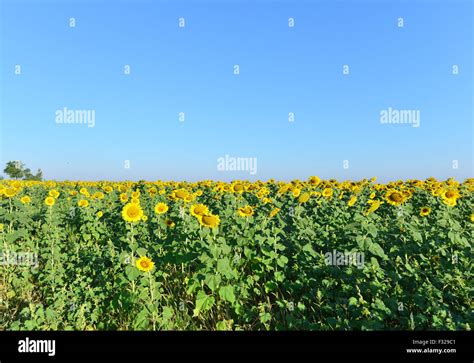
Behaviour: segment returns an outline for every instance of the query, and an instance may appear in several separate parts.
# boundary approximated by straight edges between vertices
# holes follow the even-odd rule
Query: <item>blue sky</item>
[[[449,0],[441,1],[200,1],[48,1],[0,0],[1,53],[0,160],[2,167],[8,160],[20,160],[33,170],[41,167],[47,179],[124,180],[281,179],[305,179],[311,175],[342,180],[377,176],[383,181],[434,176],[442,179],[453,176],[460,180],[473,176],[473,7],[472,1]],[[217,159],[225,155],[257,158],[258,173],[217,170]],[[64,108],[75,110],[95,110],[95,126],[55,123],[55,112]],[[421,125],[380,123],[380,112],[389,108],[400,110],[419,110]],[[131,65],[131,74],[124,75],[124,65]],[[178,27],[179,17],[185,18],[185,28]],[[452,65],[459,66],[459,74],[453,76]],[[240,65],[240,75],[234,75],[234,65]],[[349,65],[349,75],[343,75],[343,65]],[[185,122],[179,122],[179,112],[185,112]],[[289,17],[294,18],[294,27],[287,26]],[[287,121],[289,112],[294,113],[294,122]],[[75,27],[69,27],[69,18],[75,18]],[[15,65],[21,65],[21,74],[15,74]],[[397,27],[400,16],[405,26]],[[130,160],[130,169],[125,168],[125,160]],[[453,169],[453,160],[457,160],[458,169]]]

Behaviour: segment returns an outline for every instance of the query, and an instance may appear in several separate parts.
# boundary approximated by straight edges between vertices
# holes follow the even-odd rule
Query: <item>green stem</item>
[[[152,318],[153,330],[156,330],[155,308],[154,300],[154,293],[153,286],[152,275],[150,271],[148,271],[149,281],[150,294],[152,307]]]

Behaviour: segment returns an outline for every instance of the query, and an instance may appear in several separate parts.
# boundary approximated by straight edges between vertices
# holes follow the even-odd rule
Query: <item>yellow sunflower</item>
[[[56,189],[53,189],[49,191],[48,194],[50,196],[56,199],[58,198],[60,194]]]
[[[100,192],[96,192],[93,194],[93,198],[95,198],[101,200],[105,198],[105,197],[104,193]]]
[[[244,185],[240,183],[237,183],[232,186],[232,191],[238,193],[243,193],[245,190]]]
[[[272,218],[279,213],[280,209],[281,208],[274,208],[269,214],[269,218]]]
[[[199,219],[199,223],[203,226],[210,228],[214,228],[218,226],[220,222],[220,219],[218,215],[214,215],[210,214],[208,215],[200,216]]]
[[[456,206],[457,202],[457,199],[443,199],[443,203],[450,207],[452,207]]]
[[[98,218],[101,218],[103,216],[103,212],[102,211],[98,211],[96,215],[97,215]]]
[[[154,210],[156,214],[163,214],[167,212],[169,208],[165,203],[161,202],[160,202],[155,205]]]
[[[253,215],[254,213],[254,209],[250,206],[246,206],[238,209],[238,214],[243,217],[249,217]]]
[[[328,198],[332,197],[333,193],[334,193],[333,189],[329,188],[325,188],[322,193],[322,196],[326,198]]]
[[[300,193],[301,193],[301,189],[298,188],[294,188],[292,192],[292,193],[295,198],[298,197],[299,197]]]
[[[390,204],[395,206],[399,206],[405,202],[407,198],[407,196],[402,193],[395,190],[389,190],[385,195],[385,200]]]
[[[81,194],[88,197],[90,195],[87,189],[85,188],[81,188],[79,192]]]
[[[55,204],[55,199],[53,197],[49,196],[45,198],[44,202],[46,205],[51,207],[52,206]]]
[[[179,190],[174,191],[172,195],[173,195],[174,198],[185,200],[188,196],[188,192],[187,191],[183,189],[179,189]]]
[[[374,212],[380,207],[381,203],[381,201],[373,200],[369,200],[368,203],[370,205],[369,209],[365,212],[365,215],[369,215],[369,214]]]
[[[165,224],[168,226],[166,227],[173,228],[175,227],[175,222],[170,219],[166,219]]]
[[[298,202],[301,204],[303,204],[307,202],[310,198],[310,194],[307,192],[304,193],[299,196]]]
[[[89,206],[89,202],[87,201],[88,200],[82,199],[78,201],[78,206],[81,207],[87,207]]]
[[[136,260],[136,267],[140,270],[144,272],[147,272],[152,270],[154,266],[154,262],[149,258],[145,256],[143,256]]]
[[[21,203],[26,204],[30,203],[31,202],[31,198],[28,196],[24,196],[20,199]]]
[[[4,191],[4,195],[9,198],[11,198],[15,196],[19,191],[19,189],[13,188],[6,188]]]
[[[356,203],[357,199],[357,197],[356,196],[352,196],[348,202],[348,206],[352,206]]]
[[[209,214],[209,210],[208,207],[202,204],[195,204],[190,207],[190,211],[191,213],[194,217],[198,217]]]
[[[459,191],[456,189],[446,189],[441,192],[441,196],[444,203],[449,206],[454,207],[456,204],[457,200],[460,196]]]
[[[120,196],[120,201],[123,203],[127,202],[129,198],[127,194],[125,193],[121,193]]]
[[[317,176],[312,176],[313,177],[310,177],[308,182],[310,182],[308,183],[314,186],[317,186],[321,181],[321,179]]]
[[[422,207],[420,210],[420,216],[428,216],[431,212],[431,208],[427,207]]]
[[[122,212],[122,216],[125,221],[135,223],[133,222],[137,222],[141,220],[143,215],[143,211],[138,203],[128,203],[123,207]]]
[[[474,223],[474,213],[471,213],[470,218],[471,222]]]

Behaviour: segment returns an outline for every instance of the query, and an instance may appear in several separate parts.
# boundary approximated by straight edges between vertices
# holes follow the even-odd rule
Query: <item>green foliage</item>
[[[345,330],[416,329],[463,330],[472,328],[472,282],[473,186],[471,182],[459,186],[460,196],[455,207],[450,207],[428,190],[418,189],[403,206],[395,207],[385,203],[374,213],[366,214],[368,196],[373,192],[383,201],[383,194],[366,184],[358,192],[358,202],[351,207],[347,204],[352,192],[343,193],[335,186],[333,198],[313,196],[301,206],[291,193],[278,193],[279,187],[276,183],[254,184],[256,190],[239,194],[217,189],[220,184],[183,184],[196,198],[189,202],[170,198],[174,190],[184,186],[177,183],[75,183],[1,181],[0,189],[14,189],[15,194],[8,197],[0,192],[0,252],[30,252],[38,255],[37,266],[6,264],[0,267],[0,330],[159,330]],[[123,192],[131,199],[138,189],[140,205],[147,218],[133,224],[124,220],[121,213],[124,204],[119,197]],[[221,217],[217,228],[205,228],[190,212],[190,206],[196,203],[206,204],[211,212]],[[335,259],[328,263],[327,254],[335,251],[364,257],[359,265]],[[145,255],[155,264],[151,271],[141,271],[136,260]],[[254,206],[253,216],[242,217],[236,211],[245,204]],[[163,214],[155,214],[154,207],[159,202],[167,203],[169,210]],[[44,199],[59,192],[52,207],[45,206]],[[417,211],[428,204],[433,211],[423,218]],[[257,195],[264,185],[271,202]],[[86,208],[77,205],[83,198],[90,203]],[[280,208],[279,214],[268,216],[275,207]],[[26,195],[32,199],[27,204],[20,201]],[[310,192],[322,189],[304,185]]]

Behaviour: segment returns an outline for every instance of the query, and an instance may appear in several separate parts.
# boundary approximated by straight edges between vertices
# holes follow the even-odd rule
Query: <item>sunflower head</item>
[[[390,204],[396,206],[403,204],[406,200],[408,196],[405,194],[401,192],[395,190],[391,190],[387,192],[385,196],[385,200]]]
[[[175,199],[180,199],[184,200],[189,197],[188,195],[189,193],[184,189],[178,189],[173,192],[172,195]]]
[[[431,210],[431,208],[427,207],[422,207],[420,210],[420,216],[428,216],[430,214]]]
[[[237,183],[232,186],[232,191],[236,193],[243,193],[245,189],[243,184],[241,183]]]
[[[325,188],[322,193],[322,196],[326,198],[330,198],[333,194],[333,192],[334,192],[332,188]]]
[[[301,194],[298,199],[298,202],[301,204],[303,204],[307,202],[310,198],[310,194],[308,192],[304,192],[306,193]]]
[[[452,199],[447,198],[443,198],[443,203],[450,207],[452,207],[456,206],[457,202],[457,199],[455,198],[450,198]]]
[[[156,204],[154,210],[156,214],[163,214],[167,212],[169,208],[168,205],[162,202],[160,202]]]
[[[279,213],[280,209],[281,208],[274,208],[269,214],[269,218],[272,218]]]
[[[83,187],[83,188],[80,189],[79,193],[83,195],[88,197],[90,195],[87,189]]]
[[[48,194],[50,196],[56,199],[58,198],[60,194],[56,189],[53,189],[49,191]]]
[[[254,209],[250,206],[246,206],[238,209],[238,214],[243,217],[249,217],[253,215],[254,213]]]
[[[293,197],[297,198],[297,196],[298,198],[301,192],[301,189],[297,188],[294,188],[292,191],[292,193]]]
[[[370,205],[369,209],[365,212],[365,215],[369,215],[369,214],[374,212],[380,207],[381,203],[381,201],[375,200],[369,200],[368,203]]]
[[[198,217],[209,214],[209,210],[208,207],[202,204],[195,204],[190,207],[190,211],[193,216],[198,218]]]
[[[54,205],[55,203],[55,199],[53,197],[49,196],[47,197],[46,197],[44,201],[45,205],[49,206],[50,207]]]
[[[356,203],[357,199],[357,197],[356,196],[352,196],[348,202],[348,206],[352,206]]]
[[[173,228],[175,227],[175,223],[174,221],[170,219],[166,219],[165,221],[165,225],[166,224],[168,228]]]
[[[448,189],[442,192],[442,198],[445,199],[455,199],[459,198],[460,195],[458,190],[456,189]]]
[[[309,184],[315,186],[317,186],[321,181],[321,179],[317,176],[311,176],[308,181]]]
[[[220,222],[220,219],[218,215],[217,215],[207,214],[209,215],[204,215],[199,217],[199,221],[202,226],[209,228],[214,228],[218,226]]]
[[[6,188],[3,193],[6,197],[11,198],[15,196],[19,191],[19,189],[13,188]]]
[[[31,202],[31,198],[28,196],[24,196],[20,199],[21,203],[26,204],[30,203]]]
[[[101,200],[105,198],[105,197],[104,193],[100,192],[96,192],[93,194],[93,198]]]
[[[89,203],[87,200],[83,199],[82,199],[78,201],[78,206],[81,207],[86,207],[90,204]]]
[[[143,211],[138,203],[128,203],[123,207],[122,212],[122,216],[125,221],[134,223],[139,221],[141,220],[143,215]]]
[[[154,266],[154,262],[149,258],[145,256],[143,256],[136,260],[136,267],[140,270],[144,272],[147,272],[152,270]]]

